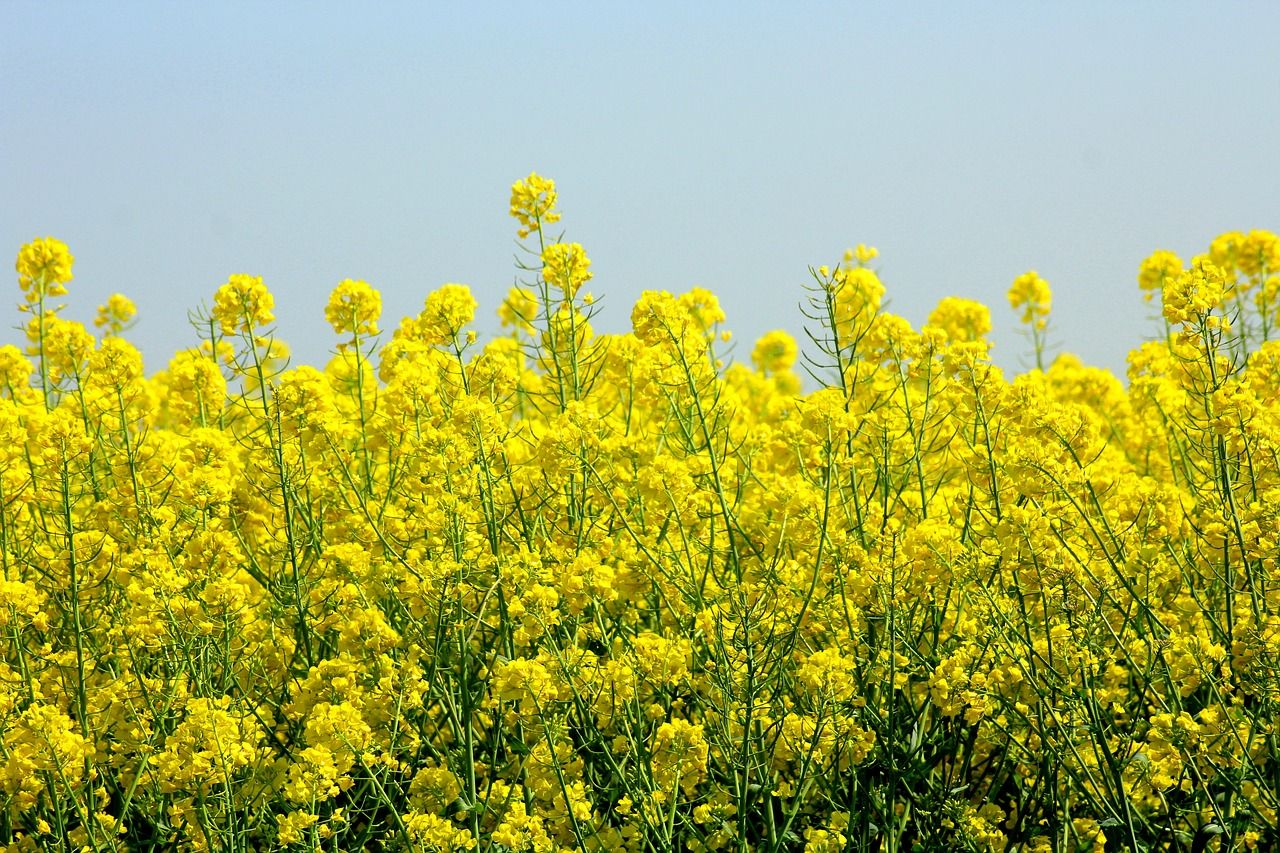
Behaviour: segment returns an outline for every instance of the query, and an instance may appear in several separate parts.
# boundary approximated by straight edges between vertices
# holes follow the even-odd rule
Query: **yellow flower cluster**
[[[1175,278],[1166,281],[1163,291],[1163,316],[1172,325],[1191,325],[1203,320],[1222,320],[1213,312],[1222,305],[1228,281],[1222,271],[1210,262],[1201,262],[1191,269],[1181,273]]]
[[[793,337],[784,330],[774,330],[763,335],[757,342],[752,352],[752,361],[757,369],[769,374],[783,373],[790,370],[795,363],[798,355],[798,347]]]
[[[572,298],[583,284],[591,279],[594,275],[589,271],[590,263],[582,246],[577,243],[555,243],[546,247],[542,254],[543,268],[543,275],[548,284]]]
[[[540,232],[544,225],[553,224],[561,219],[561,215],[556,209],[557,195],[554,182],[532,172],[528,177],[513,184],[511,191],[510,206],[510,213],[520,224],[518,235],[523,239],[535,232]]]
[[[73,279],[72,268],[74,259],[65,243],[51,237],[36,239],[22,247],[17,258],[16,265],[20,287],[24,292],[27,302],[34,303],[41,300],[46,296],[59,296],[67,293],[64,285]]]
[[[1048,283],[1033,270],[1016,277],[1007,295],[1011,306],[1015,311],[1020,311],[1020,321],[1025,324],[1036,324],[1039,328],[1043,327],[1051,310],[1052,302],[1051,292]]]
[[[267,325],[274,321],[274,298],[264,285],[262,278],[243,274],[234,274],[216,291],[211,317],[219,324],[224,335],[233,335]]]
[[[379,331],[377,322],[381,315],[382,306],[380,293],[363,281],[347,279],[343,281],[332,291],[325,309],[325,317],[338,335],[350,333],[359,336],[377,335]]]
[[[862,245],[811,273],[805,365],[824,386],[803,390],[796,339],[779,330],[761,337],[746,363],[726,363],[726,310],[708,290],[643,293],[623,334],[596,333],[586,250],[542,231],[557,219],[555,184],[534,174],[514,186],[510,205],[529,258],[501,308],[502,337],[479,343],[471,290],[446,283],[384,340],[379,293],[362,280],[338,283],[324,311],[338,338],[327,366],[292,366],[271,331],[273,298],[261,278],[235,274],[195,316],[196,341],[152,375],[125,336],[134,306],[117,294],[100,309],[97,335],[42,301],[71,280],[71,254],[48,237],[21,248],[17,265],[26,317],[24,346],[0,346],[0,846],[7,850],[713,851],[980,850],[1268,850],[1280,845],[1280,436],[1280,242],[1267,232],[1230,232],[1188,264],[1164,251],[1141,263],[1138,290],[1161,302],[1162,330],[1132,351],[1124,380],[1067,355],[1043,359],[1052,292],[1034,271],[1015,278],[1008,298],[1033,343],[1037,369],[1010,377],[990,362],[991,312],[976,301],[944,297],[921,328],[886,311],[875,249]]]
[[[121,294],[112,294],[106,303],[98,307],[97,315],[94,321],[95,328],[103,329],[105,335],[117,335],[121,333],[135,316],[137,312],[136,306],[129,298]]]

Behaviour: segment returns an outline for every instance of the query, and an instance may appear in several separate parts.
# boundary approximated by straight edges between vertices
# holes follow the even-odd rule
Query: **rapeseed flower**
[[[1143,261],[1137,294],[1161,292],[1164,326],[1130,353],[1128,382],[1067,353],[1043,357],[1052,293],[1034,271],[1014,279],[1008,300],[1036,346],[1035,369],[1008,375],[990,362],[991,316],[983,304],[947,296],[921,329],[884,310],[886,292],[866,245],[813,272],[805,363],[818,387],[800,388],[797,341],[781,329],[764,334],[743,364],[721,363],[730,306],[705,289],[643,292],[625,330],[614,333],[582,288],[591,276],[585,248],[543,231],[558,219],[554,183],[534,175],[512,188],[522,238],[538,233],[499,312],[504,334],[479,343],[471,289],[446,283],[380,342],[381,298],[365,281],[342,281],[324,311],[341,342],[326,366],[290,365],[262,279],[233,275],[195,319],[197,338],[153,374],[128,338],[132,304],[111,296],[90,329],[43,301],[70,280],[70,251],[52,239],[19,253],[24,342],[0,347],[0,845],[26,849],[360,849],[373,842],[404,850],[838,850],[875,848],[1076,850],[1276,847],[1280,633],[1280,342],[1276,341],[1277,241],[1268,231],[1227,232],[1188,265],[1166,252]]]

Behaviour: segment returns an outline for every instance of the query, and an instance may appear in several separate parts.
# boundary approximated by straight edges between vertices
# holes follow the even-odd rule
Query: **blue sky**
[[[87,320],[112,291],[132,296],[141,312],[133,335],[154,371],[195,340],[185,317],[234,272],[261,274],[276,296],[280,331],[300,362],[322,363],[336,341],[322,318],[326,294],[343,277],[364,278],[383,292],[387,331],[443,282],[467,282],[481,301],[481,333],[495,329],[494,309],[514,279],[515,225],[506,212],[510,183],[533,170],[558,180],[567,235],[591,254],[604,331],[622,331],[640,291],[705,286],[719,293],[745,359],[755,336],[776,327],[800,334],[807,266],[830,262],[858,241],[877,246],[892,309],[918,324],[945,294],[980,299],[993,307],[997,362],[1016,369],[1026,348],[1003,295],[1016,274],[1035,268],[1055,286],[1054,341],[1091,362],[1123,371],[1124,353],[1156,328],[1136,288],[1136,265],[1154,248],[1194,254],[1225,229],[1280,228],[1280,53],[1280,3],[979,4],[711,3],[578,4],[62,3],[7,1],[0,8],[7,45],[0,58],[0,243],[10,255],[33,236],[51,234],[68,242],[77,259],[67,315]]]

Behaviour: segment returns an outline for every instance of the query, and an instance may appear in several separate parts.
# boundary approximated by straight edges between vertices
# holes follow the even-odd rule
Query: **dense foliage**
[[[825,387],[805,393],[791,336],[766,334],[745,364],[722,364],[724,314],[712,293],[645,293],[624,336],[594,335],[588,256],[549,229],[559,219],[554,184],[533,174],[511,192],[523,251],[519,285],[498,310],[508,334],[481,345],[469,330],[477,305],[466,286],[445,284],[388,337],[379,332],[380,295],[360,280],[339,283],[324,312],[339,338],[326,368],[292,367],[271,332],[273,299],[260,278],[233,274],[194,324],[200,341],[151,378],[126,337],[133,304],[117,295],[100,309],[96,333],[59,315],[73,258],[50,237],[23,246],[17,261],[29,347],[0,347],[0,838],[10,849],[551,851],[1272,849],[1277,843],[1280,701],[1280,341],[1272,340],[1280,296],[1280,241],[1270,233],[1226,234],[1190,263],[1160,251],[1141,265],[1140,287],[1160,304],[1164,328],[1131,353],[1128,383],[1066,355],[1046,363],[1050,287],[1031,272],[1009,290],[1038,367],[1010,380],[989,359],[987,308],[946,297],[920,330],[884,310],[874,250],[860,246],[835,266],[815,268],[806,301],[811,375]]]

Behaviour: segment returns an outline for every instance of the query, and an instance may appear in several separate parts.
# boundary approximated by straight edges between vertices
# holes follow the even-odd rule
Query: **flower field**
[[[738,363],[726,363],[725,313],[711,292],[646,292],[633,309],[631,334],[595,335],[588,254],[561,235],[555,184],[534,174],[512,187],[522,283],[497,307],[505,335],[481,342],[471,328],[478,305],[465,285],[447,284],[427,296],[422,312],[383,332],[379,293],[363,281],[341,281],[325,306],[336,355],[323,369],[289,364],[263,280],[233,274],[194,322],[193,346],[149,377],[127,336],[134,305],[113,295],[91,329],[61,317],[62,299],[75,299],[71,252],[52,237],[23,245],[16,261],[26,347],[0,347],[0,841],[10,850],[654,851],[1044,851],[1277,849],[1280,788],[1280,239],[1268,232],[1226,233],[1189,262],[1162,250],[1141,263],[1137,284],[1162,317],[1131,353],[1127,381],[1066,355],[1050,360],[1050,285],[1033,272],[1017,277],[1008,292],[1035,368],[1011,378],[990,362],[986,306],[947,296],[919,329],[885,310],[874,250],[860,245],[836,265],[816,267],[803,301],[809,341],[772,331]]]

